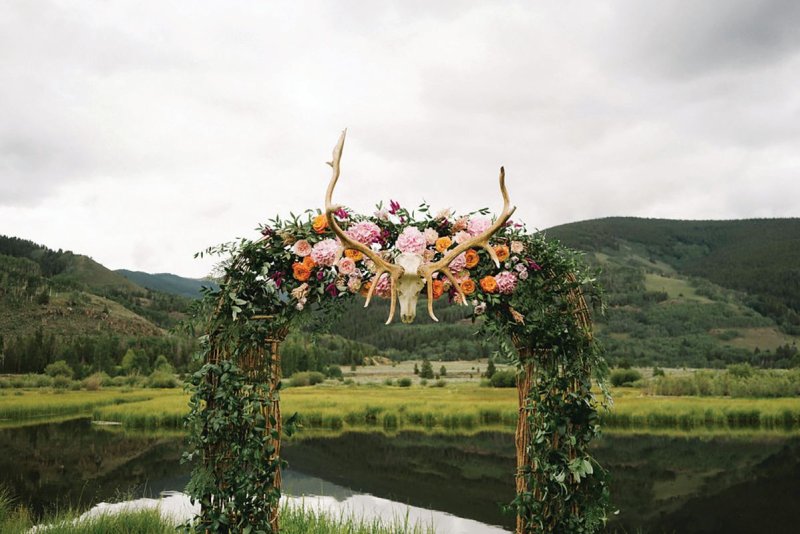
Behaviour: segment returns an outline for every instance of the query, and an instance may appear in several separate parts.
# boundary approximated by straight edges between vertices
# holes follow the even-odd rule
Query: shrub
[[[328,378],[339,379],[343,379],[343,373],[341,367],[337,365],[330,365],[325,368],[325,374]]]
[[[147,382],[147,386],[153,388],[174,388],[178,386],[178,382],[174,375],[170,373],[166,373],[162,371],[155,371],[149,375]]]
[[[52,385],[54,388],[61,389],[66,389],[71,386],[73,381],[69,377],[61,375],[58,375],[53,378]]]
[[[509,369],[507,370],[502,370],[496,371],[490,379],[490,383],[492,387],[501,388],[505,388],[516,387],[516,375],[515,371]]]
[[[401,387],[409,387],[413,384],[411,378],[407,377],[403,377],[398,380],[397,384]]]
[[[175,370],[168,360],[164,354],[157,356],[153,366],[154,370],[174,374]]]
[[[656,367],[653,368],[652,375],[653,377],[664,376],[665,376],[665,374],[664,370],[656,366]]]
[[[728,373],[737,378],[747,378],[751,377],[754,373],[754,369],[747,363],[741,364],[733,364],[728,366],[727,369]]]
[[[424,379],[420,379],[420,385],[423,386],[427,386],[428,382],[428,380],[423,378]]]
[[[49,377],[63,376],[69,379],[73,378],[74,374],[74,371],[65,360],[59,360],[50,364],[45,367],[45,372]]]
[[[92,391],[99,390],[101,387],[114,385],[114,381],[104,372],[97,372],[83,379],[82,386],[87,390]]]
[[[443,364],[440,369],[439,375],[443,377],[446,376],[447,372],[446,368]]]
[[[391,386],[394,384],[393,379],[389,378],[386,378],[384,381],[384,385]]]
[[[616,369],[611,372],[610,381],[613,386],[620,387],[620,386],[629,387],[635,382],[642,379],[642,376],[640,372],[634,369]]]
[[[289,385],[293,387],[312,386],[321,383],[325,380],[325,377],[322,373],[314,371],[308,371],[304,372],[299,372],[292,375],[289,379]]]
[[[433,385],[433,387],[445,387],[446,385],[446,381],[442,379],[438,379]]]

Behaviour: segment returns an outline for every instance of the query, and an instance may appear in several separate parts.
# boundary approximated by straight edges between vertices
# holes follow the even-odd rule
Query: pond
[[[610,530],[656,532],[796,532],[800,517],[796,500],[800,492],[800,437],[778,435],[677,436],[671,435],[605,435],[595,446],[596,457],[612,474],[612,493],[617,514],[613,519]],[[285,457],[292,467],[286,472],[285,492],[295,495],[323,495],[329,500],[375,511],[397,509],[396,503],[413,506],[414,513],[427,510],[443,512],[449,515],[430,515],[440,527],[449,521],[453,532],[500,532],[497,526],[511,529],[513,518],[503,514],[499,507],[513,498],[514,449],[511,434],[484,432],[469,436],[407,431],[388,436],[380,433],[344,433],[334,436],[308,435],[285,442]],[[127,432],[118,427],[98,427],[86,419],[0,430],[0,481],[36,513],[58,506],[86,507],[103,500],[157,495],[164,490],[182,490],[188,479],[188,468],[178,463],[184,442],[180,434]]]

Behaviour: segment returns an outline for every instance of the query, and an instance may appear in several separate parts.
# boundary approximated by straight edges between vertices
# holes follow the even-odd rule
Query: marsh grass
[[[127,392],[120,390],[72,391],[40,389],[33,390],[19,389],[10,394],[0,395],[0,419],[17,420],[22,420],[34,418],[89,414],[98,406],[137,402],[152,398],[153,394],[146,390]]]
[[[461,432],[513,429],[517,419],[516,389],[478,387],[475,383],[454,383],[442,388],[385,386],[381,385],[322,385],[287,389],[282,392],[282,408],[284,415],[299,414],[299,420],[305,430],[328,430],[332,431],[365,430],[392,433],[407,429],[424,430],[448,430]],[[614,405],[610,412],[601,412],[602,425],[609,429],[756,429],[800,432],[800,397],[768,398],[744,398],[646,395],[640,388],[614,388]],[[17,391],[0,395],[0,420],[0,425],[9,426],[36,417],[59,418],[73,414],[92,415],[95,420],[121,422],[126,429],[181,429],[187,412],[188,394],[179,390],[136,390],[104,389],[96,392]]]

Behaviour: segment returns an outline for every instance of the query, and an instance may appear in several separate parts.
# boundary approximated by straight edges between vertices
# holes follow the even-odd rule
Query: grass
[[[332,385],[328,382],[318,386],[286,389],[282,393],[282,411],[285,416],[298,412],[300,421],[305,429],[337,431],[350,430],[379,430],[390,433],[405,429],[474,431],[512,429],[517,422],[516,389],[479,387],[476,383],[449,383],[442,388],[374,385]],[[785,431],[800,431],[800,397],[766,398],[745,398],[647,395],[642,388],[614,388],[614,405],[610,412],[601,414],[604,426],[610,429],[722,429],[754,429]],[[91,415],[95,420],[121,422],[124,428],[153,429],[179,429],[187,412],[188,395],[181,390],[139,390],[131,393],[113,388],[94,392],[75,392],[25,391],[0,395],[0,412],[8,424],[34,417],[58,418],[68,415]]]
[[[288,506],[284,505],[281,510],[280,521],[282,534],[433,534],[434,528],[411,523],[407,518],[398,518],[391,520],[378,519],[366,520],[351,514],[329,514],[301,506]],[[53,534],[175,534],[176,528],[172,521],[162,517],[158,509],[145,509],[136,511],[126,511],[115,514],[104,514],[78,519],[81,514],[73,510],[62,512],[54,516],[43,519],[39,524],[47,526],[40,531]],[[25,507],[16,505],[12,497],[5,488],[0,487],[0,531],[4,534],[19,534],[28,533],[35,525],[31,514]]]
[[[0,397],[0,420],[23,420],[35,418],[48,418],[68,416],[72,415],[76,416],[90,414],[95,407],[109,405],[137,402],[151,398],[160,393],[149,390],[142,390],[130,391],[122,389],[106,389],[95,391],[78,391],[29,389],[5,389]]]

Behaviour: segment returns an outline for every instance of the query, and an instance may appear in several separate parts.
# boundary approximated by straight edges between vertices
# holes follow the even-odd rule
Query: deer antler
[[[386,272],[390,277],[391,299],[389,316],[385,324],[391,323],[396,309],[397,293],[397,281],[404,272],[402,267],[388,262],[366,245],[352,239],[343,231],[334,218],[334,213],[340,206],[332,205],[332,194],[338,180],[340,172],[340,161],[346,135],[346,128],[342,133],[332,155],[332,161],[327,163],[333,168],[331,180],[327,189],[325,200],[325,211],[328,224],[334,233],[347,248],[358,250],[373,261],[376,268],[376,272],[366,297],[365,308],[369,304],[380,277]]]
[[[495,251],[489,244],[489,238],[497,232],[506,222],[516,209],[516,207],[511,207],[507,190],[505,186],[505,175],[504,168],[500,167],[499,184],[504,203],[502,212],[491,226],[484,232],[465,241],[446,253],[440,260],[420,266],[417,273],[427,281],[428,312],[433,321],[439,322],[433,311],[433,289],[432,276],[434,272],[440,272],[444,274],[459,293],[462,302],[466,305],[466,297],[449,267],[450,263],[461,253],[475,246],[479,246],[485,249],[498,268],[500,263]]]

